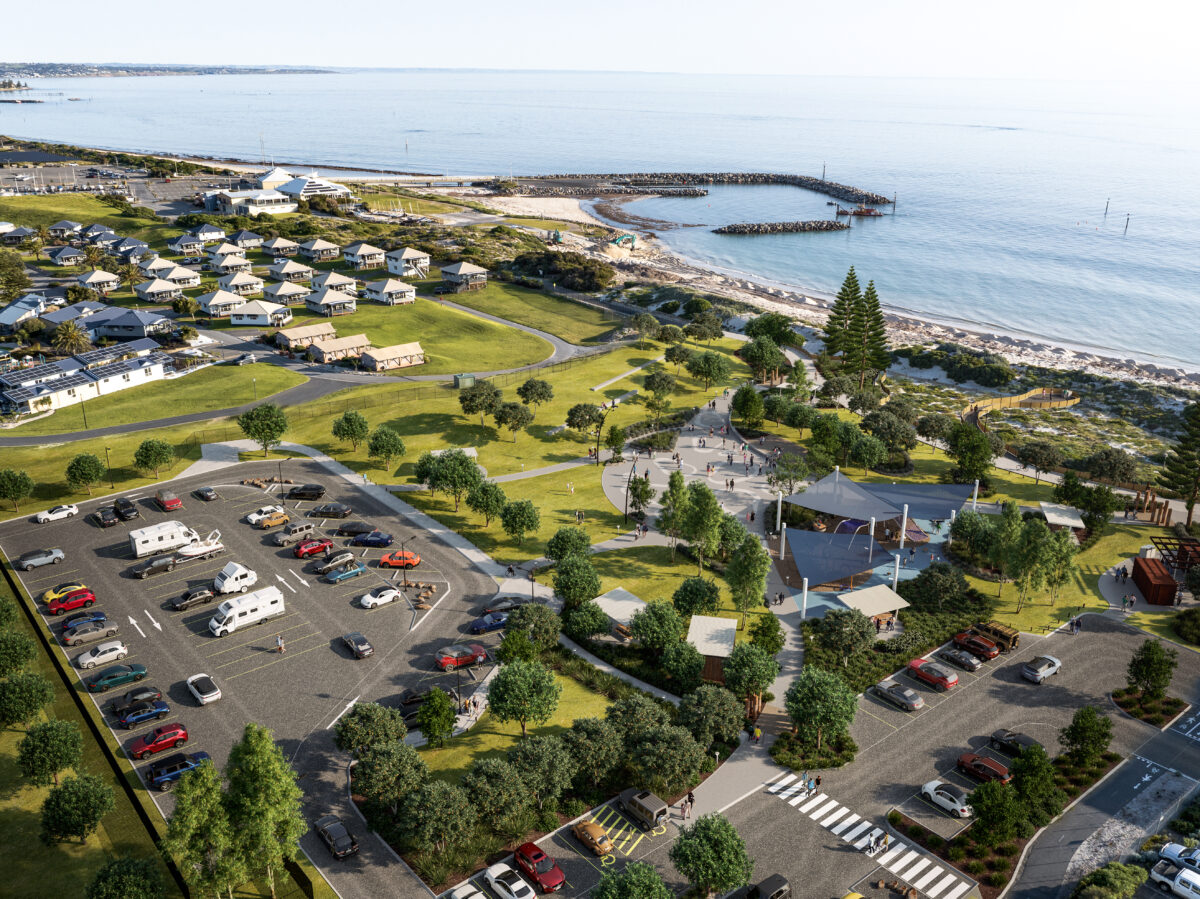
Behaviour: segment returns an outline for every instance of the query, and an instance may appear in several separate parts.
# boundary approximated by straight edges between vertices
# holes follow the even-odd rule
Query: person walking
[[[754,740],[755,744],[759,744],[761,741],[762,732],[761,727],[756,725],[754,732]]]
[[[818,790],[821,786],[821,776],[818,774],[815,780],[815,785]]]
[[[284,639],[281,634],[277,634],[276,641],[276,651],[281,654],[285,653],[285,644]]]
[[[687,797],[687,817],[690,818],[692,810],[695,804],[695,797],[693,792],[689,790]]]

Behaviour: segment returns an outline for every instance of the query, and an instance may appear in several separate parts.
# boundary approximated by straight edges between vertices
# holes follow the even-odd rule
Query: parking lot
[[[0,543],[10,560],[31,549],[59,547],[67,554],[61,563],[17,573],[33,599],[55,585],[78,579],[96,592],[97,608],[118,624],[129,654],[121,664],[145,664],[149,676],[140,684],[158,687],[171,710],[168,718],[127,731],[113,727],[117,738],[125,748],[153,727],[177,721],[188,727],[189,740],[177,751],[209,753],[220,767],[248,721],[268,726],[299,774],[309,820],[333,810],[363,833],[345,796],[345,758],[332,747],[332,725],[356,700],[398,704],[402,693],[414,687],[468,685],[486,672],[442,673],[434,666],[434,652],[454,642],[498,643],[500,634],[472,637],[467,627],[495,591],[495,584],[460,556],[360,490],[305,459],[284,462],[284,475],[296,483],[321,483],[329,489],[321,502],[342,501],[354,510],[348,521],[365,521],[395,537],[390,548],[354,548],[355,559],[368,565],[366,573],[340,584],[328,584],[311,571],[321,559],[296,560],[292,546],[276,547],[271,536],[280,529],[256,530],[245,521],[246,514],[269,504],[283,504],[295,521],[318,503],[282,500],[278,486],[266,490],[242,484],[243,478],[266,478],[278,472],[277,463],[255,463],[164,485],[183,500],[183,509],[162,513],[153,501],[153,488],[129,493],[141,517],[109,528],[98,527],[89,514],[116,497],[81,503],[78,517],[35,525],[31,516],[0,524]],[[179,613],[167,604],[192,587],[211,586],[214,575],[229,561],[239,562],[259,575],[253,589],[276,585],[284,596],[287,614],[218,639],[206,627],[220,599]],[[227,551],[209,561],[182,562],[174,570],[141,580],[129,573],[136,562],[128,540],[129,530],[174,519],[196,530],[202,539],[217,530]],[[335,864],[339,879],[371,864],[397,874],[383,847],[371,839],[357,859]],[[211,675],[224,697],[202,708],[186,689],[185,680],[197,672]],[[368,611],[358,606],[355,598],[384,583],[401,587],[404,599]],[[408,573],[378,568],[380,555],[399,548],[403,539],[406,549],[421,555],[420,565]],[[357,662],[341,640],[350,631],[363,632],[375,649],[374,655]],[[110,705],[133,685],[91,697],[113,725]],[[324,870],[332,860],[311,832],[303,845]],[[350,538],[332,536],[340,522],[315,519],[318,536],[331,536],[338,551]],[[205,503],[191,494],[201,486],[215,486],[220,499]],[[171,793],[152,793],[164,816],[171,811]],[[59,650],[72,660],[93,645]],[[58,621],[45,615],[46,626],[59,637]],[[276,637],[283,637],[286,652],[276,652]],[[414,608],[422,593],[429,609]],[[142,773],[153,762],[133,763]]]

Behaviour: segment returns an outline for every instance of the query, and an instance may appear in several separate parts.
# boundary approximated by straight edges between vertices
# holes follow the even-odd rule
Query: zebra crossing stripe
[[[828,799],[827,794],[821,794],[814,798],[813,798],[807,803],[799,808],[799,811],[806,813],[818,804]]]
[[[957,899],[970,889],[970,882],[962,882],[955,888],[951,892],[947,893],[944,899]]]
[[[917,851],[910,851],[905,855],[892,865],[888,866],[890,870],[899,875],[901,871],[915,860],[919,854]]]
[[[936,884],[932,886],[926,891],[930,899],[935,899],[949,886],[958,880],[957,874],[951,873]]]
[[[767,791],[769,793],[775,793],[797,777],[795,774],[789,774],[772,784]]]
[[[918,880],[913,886],[919,890],[923,890],[925,886],[927,886],[944,873],[943,870],[935,865]]]
[[[849,809],[844,807],[840,807],[823,820],[819,821],[820,825],[828,829],[832,823],[845,815],[849,813]]]
[[[839,805],[839,803],[835,800],[829,800],[829,802],[810,813],[809,816],[815,821]]]
[[[856,825],[847,833],[842,838],[848,842],[852,842],[861,834],[872,826],[870,821],[861,821]]]
[[[889,862],[895,859],[908,850],[908,845],[898,842],[877,861],[882,866],[887,867],[891,870]]]
[[[859,817],[856,813],[851,815],[835,826],[829,829],[835,835],[840,835],[842,831],[847,829],[857,821],[859,821]]]
[[[803,787],[803,782],[798,781],[779,794],[779,798],[785,799],[792,795]]]
[[[879,828],[875,828],[853,845],[857,849],[862,849],[877,838],[883,835],[883,830]]]
[[[930,858],[924,857],[917,860],[904,874],[904,879],[911,881],[932,862]]]

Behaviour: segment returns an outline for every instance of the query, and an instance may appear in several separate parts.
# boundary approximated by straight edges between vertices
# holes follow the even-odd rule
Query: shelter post
[[[777,523],[781,526],[779,530],[782,530],[783,519],[782,518],[782,506],[783,496],[782,491],[777,491],[777,508],[776,512],[777,518]]]
[[[802,621],[806,619],[806,615],[808,591],[808,578],[804,577],[802,580]]]
[[[835,466],[834,473],[835,484],[840,481],[840,466]]]
[[[900,568],[901,555],[897,554],[894,557],[895,563],[894,568],[892,589],[894,590],[897,588]]]
[[[905,546],[905,542],[908,519],[908,504],[903,504],[902,517],[900,532],[899,548],[903,550]]]
[[[781,563],[786,559],[786,523],[781,522],[780,537],[780,552],[779,557]]]
[[[869,523],[868,557],[868,562],[873,561],[874,534],[876,527],[876,518],[872,516]]]

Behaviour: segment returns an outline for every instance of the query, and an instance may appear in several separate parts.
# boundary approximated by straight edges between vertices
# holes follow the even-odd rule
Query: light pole
[[[110,481],[110,487],[115,491],[115,481],[113,480],[111,466],[110,455],[110,449],[107,445],[105,448],[106,458],[106,465]]]
[[[252,382],[254,393],[254,401],[257,402],[257,396],[256,377],[252,377]]]
[[[401,548],[401,556],[403,560],[407,544],[412,540],[416,538],[416,535],[411,535],[400,542]],[[407,559],[403,565],[402,563],[403,581],[403,585],[406,590],[409,586],[407,580],[407,569],[408,571]]]
[[[283,459],[282,458],[278,460],[278,473],[279,483],[281,486],[281,491],[284,482],[282,472],[282,463]]]

